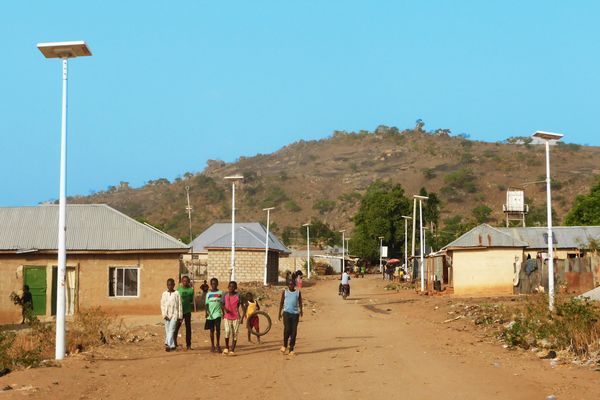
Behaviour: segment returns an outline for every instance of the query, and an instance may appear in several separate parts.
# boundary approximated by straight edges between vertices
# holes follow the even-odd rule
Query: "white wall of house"
[[[522,261],[523,253],[523,249],[519,248],[488,248],[484,249],[456,249],[452,251],[452,260],[454,291],[455,295],[492,295],[513,294],[514,263],[517,256],[519,261]]]

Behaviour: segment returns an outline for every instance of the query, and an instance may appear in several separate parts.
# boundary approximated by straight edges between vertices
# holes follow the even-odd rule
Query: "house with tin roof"
[[[450,267],[450,281],[455,293],[459,295],[512,294],[523,274],[521,270],[522,264],[527,257],[545,259],[548,240],[546,227],[493,227],[487,224],[481,224],[466,233],[447,245],[435,256],[447,258],[447,263]],[[555,257],[558,261],[582,257],[585,253],[590,240],[600,238],[600,227],[559,226],[553,228],[553,245]],[[563,269],[568,268],[569,263],[562,262]],[[547,281],[547,272],[540,271]],[[545,265],[540,262],[540,269],[544,269]],[[568,271],[560,271],[564,275]]]
[[[161,294],[164,290],[167,278],[178,279],[180,268],[180,255],[189,251],[188,246],[165,233],[149,225],[141,223],[104,204],[79,205],[67,205],[67,254],[66,295],[67,315],[72,315],[80,309],[98,306],[109,312],[124,314],[160,313],[158,305]],[[41,316],[53,316],[56,310],[58,205],[41,205],[28,207],[0,207],[0,323],[20,321],[20,310],[8,299],[12,292],[20,293],[24,284],[29,286],[33,296],[34,313]]]
[[[248,223],[235,223],[236,276],[237,282],[263,282],[264,276],[265,254],[267,232],[266,227],[256,221]],[[215,277],[221,282],[229,282],[231,270],[231,243],[232,227],[230,223],[215,223],[193,240],[191,244],[194,255],[198,255],[201,260],[205,260],[206,268],[206,275],[209,279]],[[271,230],[269,233],[267,267],[267,282],[274,284],[278,282],[279,258],[288,256],[291,252]]]

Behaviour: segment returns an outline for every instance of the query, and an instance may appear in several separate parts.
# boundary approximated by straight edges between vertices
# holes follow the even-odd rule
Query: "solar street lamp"
[[[56,330],[55,359],[62,360],[65,354],[65,287],[66,265],[66,166],[67,144],[67,93],[68,71],[68,59],[71,58],[93,55],[84,41],[72,41],[70,42],[62,42],[40,43],[36,46],[46,58],[58,58],[62,59],[62,103],[61,136],[60,176],[59,191],[59,212],[57,290],[56,311]]]
[[[306,227],[307,235],[307,277],[309,280],[311,276],[310,259],[310,230],[309,228],[311,224],[310,223],[306,223],[302,225],[302,226]]]
[[[424,265],[424,260],[425,242],[423,226],[422,205],[422,200],[426,200],[430,199],[426,196],[417,195],[413,195],[414,199],[419,201],[419,219],[420,229],[419,233],[420,237],[420,274],[421,288],[421,292],[423,292],[425,288]]]
[[[269,236],[270,214],[271,209],[272,210],[276,208],[274,207],[270,207],[268,208],[264,208],[263,211],[267,211],[267,218],[265,248],[265,255],[264,276],[264,283],[263,281],[264,286],[267,286],[268,282],[267,281],[268,252]]]
[[[383,273],[382,259],[382,247],[384,236],[379,236],[378,238],[380,242],[379,251],[380,255],[379,260],[379,272],[382,273]]]
[[[243,176],[239,175],[232,176],[227,176],[223,178],[232,182],[232,205],[231,228],[231,269],[230,280],[235,282],[235,194],[236,182],[243,180]]]
[[[407,248],[408,244],[408,239],[407,235],[408,231],[408,221],[413,219],[409,216],[402,216],[402,217],[405,221],[405,236],[404,255],[404,263],[406,271],[405,272],[409,271],[408,270]]]
[[[550,158],[550,148],[549,143],[551,140],[558,141],[564,136],[563,134],[540,131],[536,131],[532,136],[541,139],[545,141],[546,163],[546,180],[547,202],[547,207],[548,251],[548,276],[549,309],[551,312],[554,308],[554,274],[553,251],[552,213],[551,198]]]
[[[343,229],[345,230],[339,230],[338,232],[342,233],[342,257],[341,276],[345,270],[345,250],[344,246],[345,240],[345,231],[347,230]]]

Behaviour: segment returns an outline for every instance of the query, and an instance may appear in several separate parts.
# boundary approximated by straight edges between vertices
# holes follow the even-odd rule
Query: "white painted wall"
[[[461,249],[452,251],[452,259],[454,291],[455,295],[490,295],[513,294],[514,261],[516,256],[521,262],[523,255],[523,250],[520,248],[492,248],[490,249]]]

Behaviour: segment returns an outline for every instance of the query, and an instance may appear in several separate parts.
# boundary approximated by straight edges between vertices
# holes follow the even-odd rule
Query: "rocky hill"
[[[177,237],[187,240],[188,228],[185,187],[189,186],[193,212],[193,234],[197,234],[214,222],[230,220],[230,186],[222,177],[241,173],[245,178],[237,192],[238,221],[266,220],[262,208],[272,206],[278,207],[272,214],[273,229],[280,234],[286,227],[296,228],[311,218],[325,221],[335,228],[352,230],[352,218],[360,203],[361,195],[373,181],[379,179],[401,184],[409,195],[424,187],[430,192],[436,192],[442,201],[441,221],[459,215],[466,219],[471,218],[473,208],[484,205],[491,208],[490,222],[501,224],[503,220],[502,209],[507,187],[524,187],[532,212],[543,216],[545,204],[545,185],[533,182],[543,180],[545,175],[545,155],[543,145],[526,144],[526,139],[513,139],[503,143],[492,143],[469,140],[464,137],[450,136],[447,130],[425,132],[419,124],[414,129],[402,131],[380,125],[374,132],[336,132],[326,139],[293,143],[271,154],[241,157],[234,163],[210,160],[202,172],[188,172],[171,182],[166,179],[154,180],[139,188],[132,188],[125,182],[90,196],[73,197],[68,201],[79,203],[106,203],[133,217],[150,223]],[[586,193],[596,176],[600,174],[600,148],[570,144],[560,144],[552,147],[553,203],[559,222],[564,217],[576,195]]]

